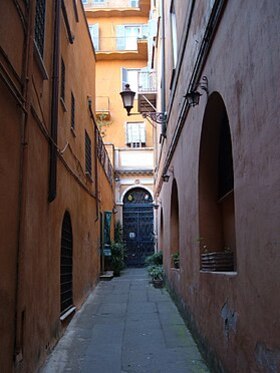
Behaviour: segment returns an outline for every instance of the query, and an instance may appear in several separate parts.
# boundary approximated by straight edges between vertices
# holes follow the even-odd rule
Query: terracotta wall
[[[95,56],[81,3],[77,2],[78,23],[75,16],[73,2],[65,2],[67,15],[74,42],[70,44],[65,21],[61,12],[60,52],[66,67],[64,105],[59,99],[58,106],[57,174],[56,196],[53,202],[48,203],[50,141],[50,122],[52,75],[52,57],[54,18],[54,3],[47,1],[43,64],[38,64],[32,34],[34,19],[35,1],[30,1],[30,8],[26,8],[25,2],[18,1],[24,17],[27,21],[30,44],[26,43],[20,16],[12,2],[1,2],[0,12],[5,15],[0,25],[1,63],[0,112],[2,129],[0,170],[1,174],[1,208],[0,217],[1,239],[0,290],[1,298],[0,327],[1,333],[0,370],[4,372],[33,372],[38,368],[63,332],[72,316],[60,321],[60,253],[62,221],[66,210],[70,214],[73,238],[73,305],[78,309],[98,280],[100,267],[99,244],[99,228],[98,211],[104,208],[111,211],[114,205],[112,187],[102,172],[102,167],[98,166],[100,177],[96,186],[95,159],[95,131],[89,108],[88,97],[92,97],[94,111],[95,81]],[[85,129],[91,139],[92,179],[85,174]],[[71,90],[75,97],[75,129],[71,131]]]
[[[189,29],[187,20],[191,12],[192,2],[174,1],[177,18],[179,34],[179,59],[174,82],[169,91],[171,64],[170,47],[166,48],[168,109],[170,116],[167,129],[167,138],[163,145],[163,156],[161,167],[166,167],[172,177],[158,189],[162,210],[163,226],[160,230],[161,244],[164,250],[164,259],[169,285],[173,290],[211,366],[218,371],[239,372],[259,371],[264,372],[280,370],[279,277],[279,226],[280,220],[279,187],[279,97],[278,81],[279,69],[279,25],[280,5],[275,2],[258,1],[212,2],[215,6],[222,6],[217,28],[203,62],[197,84],[205,74],[209,80],[209,94],[202,90],[199,106],[185,107],[185,98],[200,50],[211,9],[205,2],[195,2]],[[227,111],[231,133],[234,175],[236,271],[219,273],[201,272],[200,267],[200,249],[199,241],[201,229],[199,225],[199,160],[202,129],[206,109],[217,92],[222,97]],[[171,269],[169,265],[169,255],[172,244],[170,237],[171,191],[173,178],[177,181],[179,206],[180,258],[180,270]],[[165,156],[171,148],[175,131],[180,125],[182,129],[172,159]],[[170,26],[168,16],[170,1],[166,1],[166,44],[170,46]]]

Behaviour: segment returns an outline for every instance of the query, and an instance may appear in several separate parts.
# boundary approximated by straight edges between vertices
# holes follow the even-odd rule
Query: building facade
[[[144,97],[148,98],[150,102],[156,104],[156,80],[155,73],[148,65],[149,45],[151,30],[149,20],[150,0],[133,1],[129,0],[107,1],[98,1],[86,0],[83,1],[89,27],[96,53],[96,116],[101,135],[106,146],[115,170],[115,199],[116,203],[115,212],[115,218],[122,224],[127,248],[127,256],[126,261],[128,265],[142,265],[147,255],[153,253],[156,234],[153,215],[153,187],[154,183],[153,174],[155,164],[153,147],[155,132],[154,124],[143,118],[139,113],[147,103]],[[126,84],[130,84],[130,88],[136,92],[135,99],[135,106],[130,117],[124,110],[119,92],[124,90]],[[154,111],[153,106],[148,105],[150,111]]]
[[[1,184],[0,188],[1,208],[0,217],[1,237],[0,292],[1,296],[0,327],[1,334],[0,371],[5,372],[35,372],[63,332],[75,310],[79,308],[98,280],[100,268],[100,245],[102,233],[100,219],[106,213],[111,213],[114,205],[113,173],[109,158],[94,122],[95,98],[95,55],[81,1],[38,1],[1,1],[0,10],[2,17],[0,28],[0,86],[1,158],[0,162]]]
[[[158,3],[159,8],[162,3],[161,15],[164,27],[159,22],[158,39],[153,61],[158,67],[158,74],[164,84],[167,115],[167,127],[162,136],[155,192],[158,204],[159,246],[163,253],[167,281],[199,342],[203,352],[214,371],[241,372],[275,372],[280,370],[279,277],[279,228],[280,224],[279,185],[280,180],[279,167],[279,75],[279,26],[280,4],[275,1],[191,1],[168,0]],[[180,260],[179,269],[175,266],[173,258],[179,255]],[[165,54],[164,65],[160,59]]]

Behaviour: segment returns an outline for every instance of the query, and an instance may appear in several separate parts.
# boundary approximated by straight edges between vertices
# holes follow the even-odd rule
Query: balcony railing
[[[137,51],[138,49],[138,41],[144,40],[148,40],[145,36],[141,38],[133,36],[129,37],[125,36],[127,37],[101,37],[100,36],[98,45],[95,44],[98,44],[94,41],[93,41],[96,52],[104,52],[125,51]]]
[[[139,8],[139,0],[103,0],[105,1],[99,0],[100,1],[94,0],[87,0],[89,1],[83,3],[86,9],[90,8],[101,9],[122,9],[135,8]]]
[[[113,182],[114,172],[113,167],[110,160],[106,149],[101,136],[97,128],[96,129],[96,139],[97,153],[97,157],[99,160],[111,186],[113,186]]]
[[[110,110],[110,104],[109,97],[107,96],[97,96],[96,99],[96,111],[99,112],[109,112]]]
[[[138,91],[139,93],[150,92],[156,92],[157,90],[157,78],[156,73],[155,71],[145,72],[142,71],[138,73]]]

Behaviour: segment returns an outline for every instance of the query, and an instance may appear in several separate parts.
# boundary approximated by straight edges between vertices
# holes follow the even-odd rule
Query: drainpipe
[[[165,23],[164,2],[165,1],[161,0],[160,5],[161,3],[161,45],[162,49],[161,58],[161,112],[164,113],[166,112],[166,104],[165,83]],[[162,128],[161,135],[166,138],[166,123],[162,123]]]
[[[49,185],[49,197],[48,199],[50,203],[56,198],[57,176],[57,149],[55,144],[57,144],[58,112],[59,90],[59,68],[60,40],[60,18],[61,0],[56,0],[55,5],[54,28],[54,34],[53,38],[54,42],[53,47],[53,66],[52,89],[51,96],[52,94],[51,111],[51,137],[53,141],[50,144],[50,162]]]
[[[22,88],[22,95],[24,98],[24,103],[21,107],[22,111],[22,115],[20,131],[21,132],[19,176],[18,187],[18,210],[17,233],[16,269],[15,288],[15,300],[14,323],[14,346],[13,357],[16,364],[22,360],[22,348],[24,329],[25,315],[25,311],[20,309],[21,305],[21,296],[20,292],[22,267],[22,259],[24,247],[24,226],[25,202],[27,186],[26,173],[28,154],[27,156],[28,135],[27,130],[30,107],[30,95],[31,97],[30,80],[32,67],[33,53],[33,41],[32,30],[34,26],[34,7],[30,4],[28,8],[26,5],[25,18],[27,21],[26,30],[24,40],[24,51],[22,61],[22,72],[21,76]]]

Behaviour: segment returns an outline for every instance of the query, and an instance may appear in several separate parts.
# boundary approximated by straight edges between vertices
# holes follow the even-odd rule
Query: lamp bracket
[[[160,112],[144,112],[146,113],[141,113],[144,119],[145,118],[149,118],[153,121],[159,124],[161,124],[166,123],[167,117],[166,113]]]

